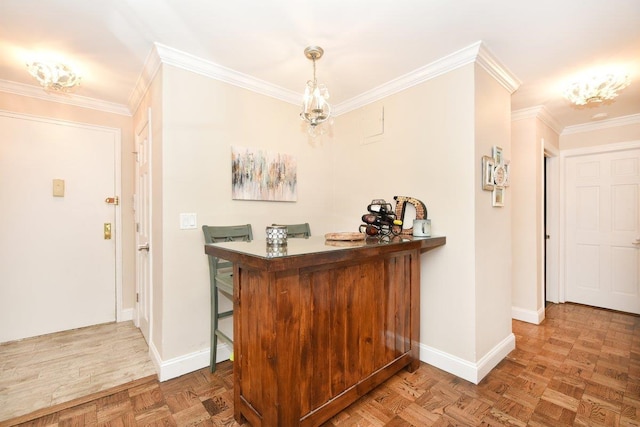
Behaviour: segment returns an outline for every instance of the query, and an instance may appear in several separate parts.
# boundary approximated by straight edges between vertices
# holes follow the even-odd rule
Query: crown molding
[[[568,126],[563,129],[561,135],[566,135],[585,132],[589,132],[599,130],[628,125],[640,124],[640,113],[626,116],[590,123]]]
[[[488,49],[484,43],[478,41],[478,50],[476,62],[482,67],[506,89],[512,94],[519,88],[522,83],[505,65],[501,63],[493,53]]]
[[[536,118],[540,120],[549,127],[553,130],[559,135],[563,132],[563,128],[562,124],[553,117],[549,112],[546,107],[542,106],[533,107],[517,110],[512,112],[511,119],[513,121],[531,118]]]
[[[39,86],[30,85],[4,80],[0,80],[0,91],[28,97],[35,98],[46,101],[53,102],[97,110],[109,113],[127,116],[131,116],[131,112],[126,105],[109,102],[81,96],[69,93],[63,93],[59,94],[46,92]]]
[[[143,68],[129,97],[128,103],[131,112],[136,112],[155,76],[159,70],[161,65],[161,59],[155,47],[150,50],[144,63]]]
[[[511,93],[517,89],[521,83],[506,67],[502,65],[486,47],[483,42],[479,41],[471,45],[397,78],[364,93],[339,104],[334,107],[335,115],[340,115],[404,90],[466,65],[476,62]]]
[[[129,116],[136,111],[161,65],[166,64],[212,78],[296,105],[300,104],[302,94],[271,84],[267,82],[156,42],[147,57],[141,73],[129,97],[128,106],[93,99],[70,94],[57,96],[48,94],[38,87],[0,80],[0,91],[26,96]],[[483,42],[479,41],[471,45],[350,99],[334,106],[334,116],[346,113],[464,66],[475,62],[484,69],[512,94],[521,83],[489,50]]]
[[[413,71],[339,104],[333,106],[335,117],[419,84],[468,64],[476,62],[512,94],[519,87],[520,81],[503,65],[497,59],[482,42],[478,42]],[[150,52],[143,74],[147,76],[153,76],[160,64],[166,64],[212,78],[296,105],[300,103],[303,94],[282,88],[264,81],[167,46],[155,42],[154,49]],[[136,108],[149,85],[148,79],[141,75],[132,96],[130,104],[133,112]]]
[[[267,82],[195,56],[155,42],[155,49],[162,63],[183,69],[228,83],[243,88],[296,105],[301,103],[302,95],[295,92]]]

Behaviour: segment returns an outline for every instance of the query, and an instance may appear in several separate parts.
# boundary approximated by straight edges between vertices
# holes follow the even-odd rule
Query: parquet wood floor
[[[406,426],[640,426],[640,317],[627,314],[572,304],[549,305],[544,323],[538,326],[513,320],[513,330],[516,337],[516,349],[476,386],[424,363],[413,373],[402,371],[326,423],[326,427]],[[83,403],[53,412],[17,425],[24,426],[138,426],[240,426],[233,419],[232,382],[232,362],[222,362],[214,375],[204,369],[161,383],[151,378]]]

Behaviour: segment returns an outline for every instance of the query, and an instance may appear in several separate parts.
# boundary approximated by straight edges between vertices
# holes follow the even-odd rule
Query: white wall
[[[447,245],[423,255],[421,277],[421,359],[476,383],[512,346],[510,311],[510,208],[491,208],[491,193],[481,191],[480,158],[485,154],[491,154],[491,145],[501,145],[509,154],[510,94],[479,67],[471,64],[336,118],[335,132],[334,201],[337,228],[351,230],[357,227],[369,201],[374,198],[383,198],[392,203],[395,195],[413,196],[423,201],[427,207],[433,234],[447,236]],[[377,117],[384,108],[384,134],[369,144],[363,144],[363,124]],[[500,356],[490,360],[482,359],[494,351]]]
[[[513,207],[512,227],[513,239],[513,275],[512,296],[513,314],[514,318],[538,324],[542,319],[539,311],[541,307],[537,298],[538,290],[541,283],[539,268],[539,235],[542,231],[539,216],[541,202],[542,203],[540,167],[543,154],[540,141],[537,137],[535,117],[525,119],[517,120],[512,123],[512,132],[511,191]]]
[[[162,249],[154,254],[154,292],[160,287],[154,298],[154,311],[161,291],[161,321],[155,314],[153,340],[164,365],[170,370],[172,365],[183,363],[182,359],[191,357],[207,364],[209,359],[202,356],[209,350],[210,297],[207,259],[203,248],[204,240],[200,226],[204,224],[252,224],[255,237],[265,237],[265,227],[273,222],[310,222],[313,235],[322,235],[332,227],[327,218],[331,180],[327,173],[330,166],[330,139],[325,145],[313,147],[308,144],[307,135],[298,118],[298,107],[181,69],[164,65],[162,69],[162,128],[161,145],[154,135],[154,184],[162,182],[162,194],[154,198],[154,220],[162,218],[161,229],[154,230],[155,248],[161,243]],[[240,201],[231,199],[231,149],[234,145],[290,154],[296,158],[298,167],[298,202],[278,202]],[[179,230],[179,213],[197,213],[198,228],[193,230]]]
[[[545,150],[558,153],[558,134],[553,130],[537,115],[533,114],[513,121],[511,137],[512,141],[512,151],[511,174],[513,205],[512,215],[513,251],[512,318],[537,324],[544,320],[545,248],[544,200],[545,196],[544,181],[545,177],[544,164],[544,156]],[[549,199],[549,203],[559,203],[558,199]]]
[[[492,207],[492,193],[482,189],[482,175],[481,158],[485,155],[491,155],[492,147],[496,145],[502,147],[504,159],[509,160],[512,154],[511,139],[511,100],[510,93],[480,67],[476,65],[474,98],[475,118],[475,151],[471,159],[474,174],[471,180],[475,196],[474,218],[475,222],[475,261],[476,265],[475,284],[475,306],[476,312],[474,322],[476,330],[475,359],[470,359],[477,364],[479,370],[478,377],[481,378],[511,350],[515,347],[515,339],[511,331],[511,274],[512,270],[511,223],[511,213],[516,201],[510,200],[515,190],[510,186],[505,189],[504,207]]]

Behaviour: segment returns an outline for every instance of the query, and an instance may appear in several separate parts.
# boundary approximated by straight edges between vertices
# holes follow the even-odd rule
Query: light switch
[[[180,216],[180,229],[196,229],[197,227],[197,217],[196,213],[181,213]]]
[[[56,197],[64,197],[65,184],[64,180],[60,179],[53,179],[53,196]]]

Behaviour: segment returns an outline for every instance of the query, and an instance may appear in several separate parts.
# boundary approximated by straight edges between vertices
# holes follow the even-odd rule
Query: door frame
[[[559,275],[558,298],[560,303],[566,302],[566,288],[567,284],[566,275],[566,190],[566,177],[565,175],[567,158],[587,155],[600,154],[636,149],[640,149],[640,140],[633,140],[624,142],[598,145],[561,151],[560,156],[560,191],[562,203],[561,202],[560,223],[560,244]]]
[[[102,196],[109,197],[117,196],[122,199],[121,161],[122,145],[122,134],[120,128],[116,128],[88,123],[79,122],[23,113],[17,113],[0,109],[0,115],[5,117],[42,122],[52,124],[100,131],[112,134],[114,141],[114,190],[115,194]],[[115,299],[116,303],[115,312],[116,322],[131,320],[132,312],[124,313],[122,297],[123,291],[123,273],[122,262],[123,256],[122,233],[122,213],[121,204],[113,205],[115,210],[114,215],[115,223],[112,229],[112,234],[115,240],[115,264],[114,268],[115,290]]]
[[[545,201],[542,208],[547,210],[542,212],[544,228],[542,239],[543,239],[541,259],[543,260],[541,276],[543,281],[541,300],[543,310],[547,300],[558,304],[560,296],[559,274],[561,238],[560,225],[560,169],[560,151],[549,144],[544,147],[543,161],[546,165],[543,169],[544,179],[546,183],[544,195]],[[546,239],[547,234],[550,238]]]
[[[146,126],[148,134],[149,189],[147,210],[150,230],[152,229],[152,196],[153,167],[152,158],[152,109],[148,108],[147,113],[136,127],[134,136],[135,152],[136,156],[134,176],[134,190],[135,194],[134,201],[134,207],[135,211],[134,218],[135,225],[134,229],[135,267],[136,271],[135,278],[135,289],[136,295],[134,321],[136,327],[140,328],[141,305],[137,295],[145,295],[150,299],[146,302],[149,308],[149,320],[147,336],[149,348],[151,349],[151,339],[153,331],[153,285],[153,250],[149,250],[148,254],[149,260],[149,271],[148,278],[149,284],[148,293],[140,292],[139,268],[137,249],[138,241],[138,233],[137,229],[139,210],[139,203],[141,203],[138,192],[139,184],[139,163],[137,159],[139,146],[138,145],[138,137]],[[152,249],[152,237],[153,233],[150,232],[147,243]]]

